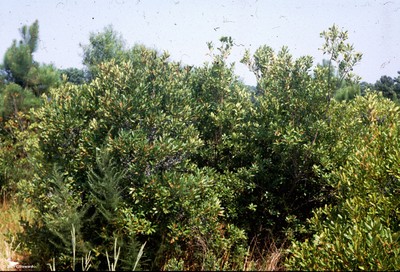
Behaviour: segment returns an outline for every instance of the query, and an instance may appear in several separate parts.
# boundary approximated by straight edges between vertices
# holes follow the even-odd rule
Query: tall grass
[[[110,262],[107,250],[106,253],[106,255],[108,266],[109,271],[116,271],[116,266],[119,258],[120,252],[120,248],[119,246],[117,251],[117,238],[115,238],[114,245],[114,262]]]
[[[0,271],[9,270],[9,260],[15,261],[22,262],[29,256],[29,252],[22,252],[22,250],[16,242],[16,235],[24,230],[20,224],[21,219],[29,221],[33,218],[33,212],[25,205],[19,204],[8,197],[3,193],[1,197],[0,210]]]
[[[116,237],[114,241],[113,262],[111,262],[107,250],[106,255],[108,266],[108,271],[116,271],[117,263],[119,259],[120,253],[120,246],[117,250],[117,238]],[[72,224],[71,234],[72,248],[72,270],[75,271],[76,259],[76,233],[74,225]],[[82,271],[88,271],[90,268],[93,260],[91,254],[90,250],[85,256],[85,257],[81,259]],[[146,241],[141,247],[139,252],[134,266],[132,271],[135,271],[138,264],[140,260],[143,255]],[[56,266],[55,258],[52,258],[52,263],[47,264],[51,271],[57,271]]]
[[[188,266],[183,259],[172,258],[162,267],[161,271],[192,271],[196,270],[201,271],[225,271],[229,270],[238,271],[284,271],[285,269],[283,262],[286,255],[286,242],[280,243],[278,245],[274,238],[270,237],[261,241],[260,242],[256,236],[251,242],[246,253],[243,258],[237,259],[232,259],[231,255],[228,253],[220,257],[214,259],[213,256],[207,256],[207,247],[205,250],[203,264],[200,268]]]
[[[252,240],[252,241],[248,249],[247,255],[243,263],[242,271],[281,271],[285,270],[282,261],[283,263],[285,248],[284,249],[285,244],[284,243],[278,247],[275,242],[272,238],[264,240],[262,243],[258,241],[257,237]]]

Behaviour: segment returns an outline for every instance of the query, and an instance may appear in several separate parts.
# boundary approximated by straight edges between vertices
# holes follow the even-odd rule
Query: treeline
[[[110,269],[115,264],[118,269],[207,270],[263,270],[270,269],[309,270],[396,270],[400,268],[399,224],[400,163],[399,78],[382,77],[375,85],[361,84],[351,70],[362,58],[347,41],[347,33],[335,25],[321,33],[326,61],[314,68],[312,57],[306,56],[294,59],[286,46],[277,52],[264,45],[253,53],[247,52],[242,60],[257,77],[257,87],[251,88],[242,83],[234,73],[234,65],[226,62],[234,43],[230,37],[222,37],[218,46],[208,42],[211,60],[199,68],[168,60],[168,53],[159,53],[142,45],[127,48],[121,36],[110,27],[98,34],[90,34],[89,45],[83,47],[85,70],[72,68],[61,71],[50,65],[38,64],[32,58],[38,40],[38,21],[31,26],[21,28],[22,41],[13,43],[4,58],[0,90],[2,107],[0,158],[0,186],[9,194],[30,205],[35,212],[34,222],[22,222],[25,231],[18,237],[21,247],[30,251],[31,261],[45,269],[53,260],[58,269],[80,269],[70,252],[80,260],[91,252],[93,269]]]

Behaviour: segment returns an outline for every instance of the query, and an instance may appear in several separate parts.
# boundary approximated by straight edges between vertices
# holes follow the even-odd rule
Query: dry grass
[[[1,197],[0,210],[0,271],[8,270],[9,260],[16,261],[22,261],[26,256],[26,254],[17,253],[19,249],[19,244],[16,243],[16,235],[24,230],[23,229],[20,224],[20,219],[29,220],[32,218],[32,212],[26,207],[17,204],[12,200],[8,200],[4,195]]]
[[[245,255],[244,259],[229,260],[230,256],[228,251],[221,258],[221,256],[217,259],[210,259],[215,261],[214,267],[210,266],[204,262],[201,267],[187,265],[183,259],[178,259],[172,258],[167,261],[162,268],[161,271],[206,271],[210,270],[225,271],[231,269],[234,271],[284,271],[285,269],[283,262],[284,260],[286,248],[285,242],[277,244],[273,238],[264,238],[260,242],[256,236],[252,240]],[[197,245],[203,249],[203,256],[207,257],[208,248],[206,242],[202,239],[198,237]],[[190,261],[192,251],[188,250],[186,256]],[[224,264],[228,264],[227,268]]]
[[[256,237],[254,238],[248,250],[248,256],[244,262],[243,271],[281,271],[285,270],[282,263],[284,255],[284,244],[278,247],[273,239],[269,239],[260,244]]]

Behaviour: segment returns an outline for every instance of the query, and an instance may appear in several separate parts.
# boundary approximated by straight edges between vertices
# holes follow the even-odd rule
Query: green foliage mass
[[[60,76],[56,68],[51,65],[40,65],[33,60],[33,54],[37,49],[39,37],[39,24],[36,20],[31,26],[24,26],[20,29],[21,41],[14,40],[10,48],[6,51],[0,71],[0,137],[1,145],[0,154],[1,190],[5,192],[15,192],[18,181],[31,177],[33,166],[29,166],[32,155],[31,151],[32,145],[36,144],[36,136],[34,132],[34,123],[30,129],[33,119],[29,112],[30,109],[40,107],[42,102],[40,95],[46,93],[51,87],[57,87],[60,82]]]
[[[400,75],[396,78],[392,78],[389,76],[383,76],[371,87],[375,90],[379,92],[382,92],[383,96],[387,97],[392,100],[394,101],[398,101],[400,94]]]
[[[31,68],[33,63],[32,54],[28,45],[22,44],[22,43],[18,46],[16,41],[13,41],[12,47],[7,50],[4,60],[4,66],[9,78],[13,81],[22,86],[26,86],[27,76]]]
[[[315,234],[304,242],[294,241],[289,251],[293,254],[288,260],[288,269],[343,270],[396,270],[399,266],[399,218],[400,214],[399,205],[399,176],[398,168],[400,157],[400,146],[397,140],[400,131],[398,125],[399,107],[375,94],[369,94],[364,97],[358,97],[349,104],[337,103],[332,106],[331,123],[327,126],[335,131],[335,140],[325,144],[332,146],[330,154],[324,152],[326,157],[324,161],[325,167],[332,171],[323,174],[325,178],[334,189],[335,204],[330,204],[315,210],[308,222],[310,230]]]
[[[334,96],[335,99],[339,101],[347,100],[345,101],[347,101],[355,98],[356,96],[361,95],[360,85],[351,85],[349,86],[343,87],[337,90]]]
[[[87,68],[92,78],[95,78],[99,72],[98,65],[104,62],[109,61],[113,59],[118,63],[119,63],[128,57],[128,52],[125,48],[125,43],[122,37],[119,33],[115,31],[111,25],[105,27],[103,31],[99,33],[91,33],[89,39],[89,45],[81,45],[83,52],[83,63]]]
[[[252,69],[259,79],[257,89],[259,94],[255,99],[255,109],[253,117],[255,127],[254,134],[249,138],[253,141],[254,159],[258,170],[255,175],[254,180],[258,189],[251,196],[257,204],[256,214],[264,227],[268,229],[273,229],[277,236],[283,238],[280,232],[295,228],[297,220],[306,218],[313,207],[318,206],[324,192],[324,183],[316,178],[311,166],[318,163],[318,159],[314,155],[314,150],[318,144],[318,121],[325,118],[325,111],[327,106],[326,97],[328,90],[328,85],[317,76],[319,71],[315,71],[317,77],[313,78],[310,73],[312,62],[311,57],[304,57],[294,60],[285,46],[277,54],[269,46],[263,46],[256,51],[252,60],[247,53],[243,60]]]
[[[76,84],[83,84],[87,82],[88,80],[88,76],[86,72],[84,70],[76,68],[69,68],[65,69],[61,69],[60,72],[61,75],[65,75],[67,81]]]
[[[40,65],[33,60],[33,54],[37,49],[39,38],[39,22],[36,20],[30,27],[25,25],[20,29],[21,37],[22,38],[18,43],[15,39],[10,47],[5,54],[3,64],[3,70],[6,75],[6,80],[17,84],[24,88],[30,88],[38,96],[47,91],[50,87],[57,86],[60,80],[60,77],[57,70],[51,65]]]
[[[60,72],[66,76],[63,81],[52,85],[60,74],[51,66],[32,64],[22,78],[23,85],[16,81],[0,86],[3,103],[1,109],[6,120],[2,122],[0,153],[1,187],[12,187],[18,196],[34,208],[36,215],[32,222],[23,222],[25,231],[20,237],[21,245],[31,251],[31,260],[45,268],[53,257],[59,269],[75,268],[75,261],[71,260],[71,247],[79,257],[93,252],[92,268],[107,269],[110,252],[118,247],[121,253],[117,267],[131,271],[135,266],[141,244],[146,246],[140,268],[163,270],[237,270],[246,268],[253,260],[248,246],[267,241],[272,236],[276,244],[287,248],[280,256],[280,264],[291,270],[395,270],[399,269],[399,182],[400,176],[399,109],[396,103],[374,92],[361,92],[358,76],[352,75],[352,69],[362,58],[347,41],[348,33],[334,26],[320,34],[324,41],[322,50],[329,58],[321,65],[313,66],[312,57],[305,56],[295,59],[286,46],[277,51],[266,45],[259,48],[252,55],[248,50],[242,60],[257,77],[257,87],[252,89],[240,82],[234,72],[234,64],[228,63],[229,54],[235,47],[231,37],[221,37],[219,46],[208,43],[211,60],[200,67],[187,66],[169,60],[168,52],[160,53],[139,44],[127,49],[121,36],[110,27],[98,34],[90,34],[89,45],[83,47],[85,64],[92,79],[87,82],[84,70],[68,69]],[[21,29],[24,43],[9,50],[34,52],[35,27]],[[42,100],[28,113],[36,97],[42,94]]]
[[[188,69],[182,68],[180,64],[167,61],[168,54],[159,55],[154,51],[142,47],[135,50],[137,62],[125,61],[117,65],[114,61],[99,64],[100,76],[87,85],[74,85],[67,83],[62,87],[51,92],[43,107],[35,112],[41,151],[44,157],[43,173],[33,182],[32,193],[25,189],[25,199],[43,198],[64,210],[65,205],[47,197],[51,183],[42,178],[51,174],[52,165],[57,165],[71,183],[68,189],[72,195],[80,195],[83,202],[74,204],[85,216],[81,218],[85,223],[75,224],[76,229],[86,235],[82,238],[100,253],[110,238],[117,235],[127,238],[136,236],[147,237],[158,251],[155,266],[159,267],[170,258],[184,258],[187,267],[198,267],[205,252],[212,258],[218,259],[221,254],[243,254],[244,249],[240,247],[245,237],[242,231],[224,220],[224,212],[220,198],[232,198],[232,193],[219,183],[221,177],[211,168],[199,169],[190,158],[196,156],[203,142],[196,128],[190,85],[191,81]],[[97,162],[98,148],[110,155],[117,166],[106,172]],[[45,233],[55,231],[46,217],[38,218],[48,229]],[[46,208],[38,205],[39,214],[49,214]],[[190,258],[184,255],[188,251],[199,252]],[[110,175],[109,182],[103,184],[102,179]]]

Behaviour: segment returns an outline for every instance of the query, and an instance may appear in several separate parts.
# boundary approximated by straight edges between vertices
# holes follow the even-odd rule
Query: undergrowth
[[[0,207],[0,271],[4,271],[9,269],[9,260],[16,261],[22,263],[28,260],[29,252],[20,247],[20,244],[16,242],[17,240],[17,234],[22,232],[23,228],[20,223],[21,218],[22,219],[29,222],[32,218],[33,214],[31,209],[27,205],[20,204],[9,196],[2,192]]]

